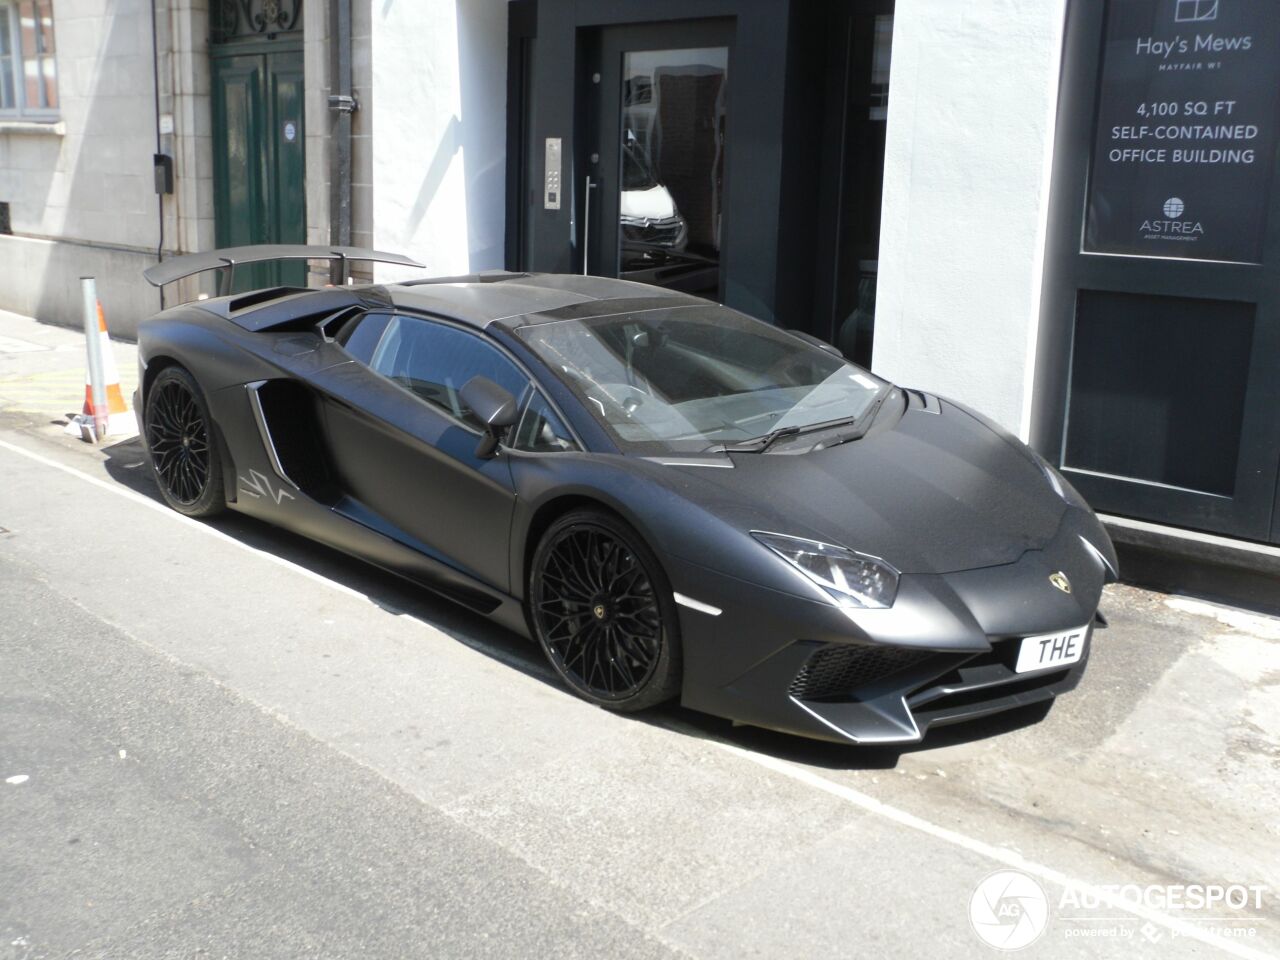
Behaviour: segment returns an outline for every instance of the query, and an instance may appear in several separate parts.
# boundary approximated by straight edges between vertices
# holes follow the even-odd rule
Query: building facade
[[[79,322],[79,276],[95,276],[113,331],[126,336],[163,301],[141,278],[141,271],[162,257],[242,243],[330,242],[334,129],[345,119],[347,238],[366,245],[371,240],[370,100],[370,5],[300,0],[0,0],[0,306],[69,325]],[[330,106],[331,87],[338,72],[331,26],[345,10],[346,88],[354,113]],[[247,271],[237,284],[304,280],[306,271]],[[172,301],[215,290],[210,277],[165,292]],[[39,91],[26,77],[40,70]],[[42,106],[31,93],[45,91]]]
[[[1274,190],[1280,94],[1280,6],[1237,0],[421,0],[154,0],[0,0],[1,64],[14,79],[0,103],[0,202],[8,203],[0,305],[61,321],[75,320],[75,277],[92,272],[125,329],[159,302],[136,278],[158,256],[249,242],[348,242],[412,254],[441,276],[501,268],[610,274],[696,292],[825,340],[895,381],[962,400],[1037,446],[1105,513],[1266,549],[1280,545],[1280,215]],[[326,275],[298,267],[246,272],[240,283],[324,282]]]

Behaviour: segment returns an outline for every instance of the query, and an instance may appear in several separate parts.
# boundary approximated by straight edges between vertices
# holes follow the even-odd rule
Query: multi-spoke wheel
[[[207,408],[195,379],[184,368],[173,366],[162,371],[148,390],[144,418],[147,445],[155,476],[165,501],[177,511],[189,516],[206,516],[216,513],[225,506],[224,488],[218,451],[214,442]]]
[[[619,710],[639,710],[670,698],[680,689],[680,651],[678,629],[671,593],[656,557],[633,530],[612,515],[598,510],[575,510],[553,523],[541,540],[533,558],[528,604],[534,633],[552,665],[577,694],[597,704]]]

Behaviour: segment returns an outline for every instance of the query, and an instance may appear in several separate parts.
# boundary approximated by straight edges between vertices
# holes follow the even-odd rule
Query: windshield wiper
[[[796,435],[800,432],[800,426],[790,425],[769,432],[763,435],[732,443],[722,442],[713,444],[704,449],[702,453],[727,452],[764,452],[773,442],[784,437]]]
[[[805,433],[851,425],[858,422],[859,417],[850,417],[837,420],[811,424],[805,426],[793,425],[778,428],[761,436],[731,444],[727,443],[714,446],[708,449],[723,452],[752,452],[765,453],[777,440]]]
[[[886,397],[894,391],[882,389],[872,405],[860,415],[846,417],[804,425],[790,425],[778,428],[760,436],[732,443],[722,442],[710,445],[703,450],[702,454],[728,452],[765,452],[778,440],[806,433],[849,427],[864,423],[869,426],[874,420]],[[866,433],[866,429],[861,429],[847,435],[842,435],[834,442],[841,443],[859,439]]]
[[[802,431],[798,425],[790,425],[773,430],[766,434],[737,444],[725,445],[725,451],[744,451],[765,452],[776,441],[785,437],[797,435]]]

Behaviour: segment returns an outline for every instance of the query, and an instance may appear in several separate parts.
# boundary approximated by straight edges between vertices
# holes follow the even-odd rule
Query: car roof
[[[681,292],[636,282],[602,277],[559,274],[494,273],[387,284],[384,288],[395,306],[437,314],[480,327],[496,321],[505,321],[514,326],[572,318],[582,319],[644,309],[684,306],[707,305],[708,301]]]

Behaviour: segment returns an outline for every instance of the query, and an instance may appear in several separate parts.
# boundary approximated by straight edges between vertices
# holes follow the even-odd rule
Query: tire
[[[529,621],[537,640],[554,669],[575,694],[588,701],[611,710],[629,712],[645,709],[670,699],[680,690],[682,666],[679,626],[672,593],[658,559],[639,534],[613,514],[597,509],[576,509],[557,519],[544,534],[533,556],[526,601]]]
[[[208,517],[225,510],[226,502],[221,461],[209,412],[201,390],[192,375],[181,366],[170,366],[161,371],[147,392],[144,425],[147,447],[154,477],[164,500],[173,510],[190,517]]]

